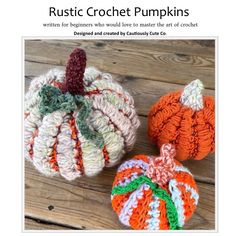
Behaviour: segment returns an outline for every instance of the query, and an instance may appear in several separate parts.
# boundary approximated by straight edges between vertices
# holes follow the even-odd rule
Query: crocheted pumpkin
[[[193,159],[200,160],[207,156],[210,153],[214,152],[215,148],[215,111],[214,98],[210,96],[202,96],[203,85],[200,80],[195,80],[185,87],[183,91],[176,91],[163,96],[157,103],[153,105],[149,113],[148,120],[148,132],[150,137],[159,147],[165,143],[170,143],[175,144],[177,153],[176,158],[179,160]]]
[[[180,229],[184,224],[191,217],[197,206],[199,197],[197,187],[193,177],[189,170],[173,159],[175,155],[175,150],[171,144],[166,144],[161,147],[160,157],[141,155],[137,155],[132,159],[122,164],[119,168],[113,184],[112,195],[112,207],[119,217],[120,221],[124,224],[138,230],[146,229],[149,230],[155,230]]]
[[[39,76],[32,81],[28,92],[25,97],[25,157],[32,162],[37,169],[45,175],[52,176],[59,173],[68,180],[72,180],[83,175],[93,176],[103,169],[104,166],[112,166],[116,164],[125,152],[131,150],[135,141],[135,137],[136,131],[140,123],[136,114],[132,97],[118,84],[113,81],[111,75],[103,73],[94,68],[86,68],[86,55],[84,51],[80,49],[75,49],[71,54],[66,67],[66,72],[56,69],[51,70],[45,75]]]

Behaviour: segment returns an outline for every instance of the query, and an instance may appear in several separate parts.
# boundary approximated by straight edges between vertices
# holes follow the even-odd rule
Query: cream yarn
[[[40,172],[48,176],[53,176],[59,173],[68,180],[72,180],[83,175],[92,176],[100,172],[104,166],[111,167],[118,163],[118,162],[126,152],[131,150],[135,142],[136,131],[140,124],[138,117],[135,110],[133,98],[117,83],[113,80],[110,74],[103,73],[92,67],[85,69],[83,77],[83,95],[78,94],[91,109],[85,118],[85,129],[101,139],[102,146],[97,144],[97,140],[88,138],[85,132],[82,132],[78,125],[78,118],[82,109],[81,104],[72,103],[71,107],[72,111],[68,112],[62,108],[44,114],[40,111],[42,104],[42,96],[40,95],[47,86],[52,87],[60,91],[67,79],[67,74],[70,69],[70,59],[67,65],[66,73],[57,69],[50,70],[47,74],[37,77],[31,82],[29,90],[25,96],[25,103],[24,142],[25,148],[24,152],[27,160],[31,161]],[[69,95],[72,99],[75,95],[67,91],[62,93]],[[74,56],[74,60],[78,60],[78,56]],[[64,107],[64,103],[60,103],[61,107]],[[74,80],[79,78],[75,76]],[[59,99],[59,96],[54,96]],[[75,49],[80,51],[82,49]]]

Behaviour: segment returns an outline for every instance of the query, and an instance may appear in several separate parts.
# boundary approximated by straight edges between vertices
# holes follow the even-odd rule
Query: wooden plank
[[[198,207],[193,217],[193,219],[186,223],[184,229],[194,230],[196,229],[203,230],[205,229],[210,230],[214,230],[215,228],[215,185],[203,184],[198,183],[200,198]]]
[[[25,218],[25,230],[56,230],[71,230],[76,228],[70,228],[59,225],[52,223],[40,220],[40,219]]]
[[[215,58],[215,39],[205,40],[175,40],[169,39],[167,40],[96,40],[96,45],[102,47],[104,44],[104,42],[113,45],[119,52],[127,48],[131,48],[135,50],[146,49],[153,51],[173,52],[177,54],[181,54],[201,56],[206,56],[211,58]],[[66,39],[62,41],[60,40],[37,40],[40,41],[46,41],[50,43],[65,44],[76,46],[81,46],[81,40],[68,40]]]
[[[206,88],[214,89],[215,65],[213,52],[209,53],[210,56],[204,55],[199,55],[195,52],[199,50],[201,51],[206,50],[210,47],[200,45],[197,49],[194,46],[195,54],[192,50],[192,54],[183,52],[185,46],[181,46],[181,54],[176,48],[180,47],[173,41],[166,46],[163,43],[159,48],[160,41],[156,40],[145,43],[139,44],[135,41],[112,41],[78,40],[78,43],[71,44],[60,41],[52,41],[48,40],[40,41],[35,41],[25,40],[25,56],[26,60],[31,61],[40,62],[48,64],[65,65],[68,56],[74,48],[79,46],[85,49],[88,57],[88,65],[94,66],[103,71],[109,72],[125,76],[140,77],[151,80],[170,82],[180,84],[185,84],[197,78],[202,80]],[[193,44],[189,41],[189,47]],[[146,46],[150,44],[153,47]]]
[[[37,218],[39,217],[52,222],[56,222],[60,224],[66,224],[74,227],[86,229],[122,229],[122,225],[117,220],[115,214],[111,209],[110,199],[110,195],[107,191],[105,194],[103,189],[101,192],[89,188],[88,184],[83,187],[77,186],[77,180],[72,183],[66,181],[59,177],[57,178],[47,178],[41,175],[31,167],[30,167],[27,162],[25,172],[25,212],[26,216]],[[111,187],[109,189],[110,192]]]
[[[26,162],[25,165],[25,214],[30,217],[43,219],[58,224],[65,224],[72,227],[87,229],[127,229],[119,221],[111,206],[110,194],[112,182],[116,171],[112,171],[112,179],[109,171],[109,178],[107,178],[107,170],[104,171],[96,177],[92,178],[84,177],[71,182],[66,181],[61,177],[48,178],[43,176],[34,169],[30,163]],[[214,185],[199,183],[200,199],[198,209],[190,221],[186,224],[186,229],[214,229]]]
[[[135,106],[137,110],[138,114],[146,116],[148,113],[151,106],[162,96],[172,91],[178,90],[183,88],[183,85],[173,84],[163,82],[147,80],[140,78],[123,76],[112,74],[114,79],[120,83],[126,89],[130,92],[133,97],[135,102]],[[30,78],[33,77],[38,76],[44,73],[53,68],[57,68],[64,69],[64,66],[57,66],[48,64],[36,63],[25,61],[25,76],[29,79],[26,79],[26,83],[25,88],[27,92],[27,90],[30,82]],[[214,90],[205,89],[203,94],[207,95],[214,96]]]

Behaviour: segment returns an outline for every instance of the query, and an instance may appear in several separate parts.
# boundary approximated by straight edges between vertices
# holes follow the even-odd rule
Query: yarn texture
[[[161,148],[161,152],[159,157],[140,155],[135,156],[134,158],[122,164],[119,168],[113,184],[111,199],[113,208],[120,220],[123,224],[137,230],[177,230],[182,228],[187,220],[188,221],[194,212],[197,206],[199,197],[198,193],[198,189],[192,175],[188,169],[174,159],[175,149],[172,144],[164,144]]]
[[[176,158],[179,160],[185,160],[190,159],[201,160],[209,154],[215,152],[215,105],[214,98],[210,96],[202,96],[203,85],[200,80],[194,80],[181,91],[172,92],[160,98],[161,99],[151,107],[148,117],[148,132],[149,136],[153,142],[160,146],[166,143],[171,143],[175,145],[176,149]]]
[[[75,49],[71,54],[68,61],[65,72],[54,68],[47,73],[32,80],[29,90],[25,96],[24,145],[24,152],[26,159],[32,162],[39,171],[48,176],[52,176],[60,174],[66,179],[71,180],[84,175],[91,176],[95,175],[101,171],[104,166],[110,167],[115,165],[122,157],[127,152],[131,150],[134,144],[136,136],[136,131],[140,124],[138,117],[135,110],[133,98],[117,83],[113,80],[111,74],[103,73],[92,67],[86,68],[86,53],[81,49]]]

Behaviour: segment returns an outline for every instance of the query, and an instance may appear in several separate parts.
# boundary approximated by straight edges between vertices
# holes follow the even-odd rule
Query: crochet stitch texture
[[[134,229],[140,230],[144,229],[151,230],[174,230],[181,229],[185,223],[191,217],[195,210],[198,203],[199,196],[197,187],[193,177],[189,170],[177,161],[173,159],[175,154],[174,146],[170,144],[166,144],[161,147],[160,157],[141,155],[137,155],[132,159],[122,164],[119,168],[113,184],[111,199],[113,208],[122,223]]]
[[[210,96],[202,96],[203,85],[200,80],[194,80],[181,91],[172,92],[160,98],[160,100],[155,103],[150,110],[148,117],[148,130],[149,136],[153,142],[157,144],[159,147],[165,143],[171,143],[175,145],[177,153],[175,157],[179,160],[193,159],[200,160],[207,156],[210,153],[214,152],[215,148],[215,109],[214,98]]]
[[[56,69],[50,70],[47,74],[37,77],[31,82],[29,90],[25,96],[24,146],[26,159],[32,162],[39,171],[48,176],[52,176],[60,174],[67,179],[71,180],[84,175],[93,176],[100,172],[104,166],[110,167],[114,165],[121,159],[125,152],[130,151],[135,143],[136,131],[140,124],[138,117],[134,108],[134,102],[132,97],[117,83],[112,78],[111,74],[103,73],[92,67],[86,69],[86,53],[81,49],[75,49],[71,54],[66,67],[66,72]]]

